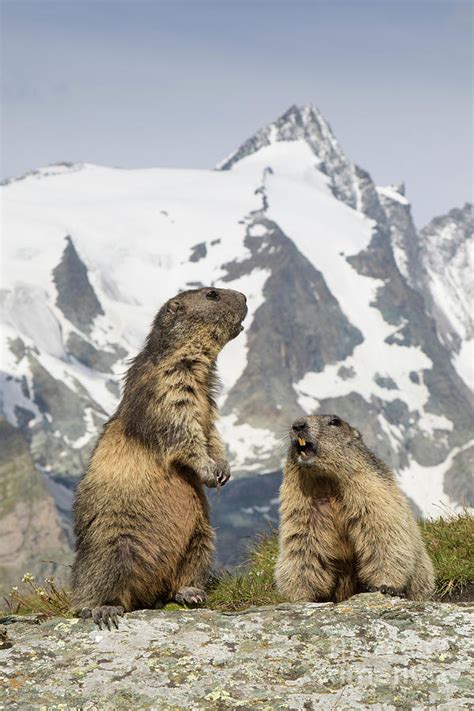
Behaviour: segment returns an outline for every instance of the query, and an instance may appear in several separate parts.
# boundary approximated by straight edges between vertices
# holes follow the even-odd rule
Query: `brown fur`
[[[117,411],[104,428],[83,478],[77,487],[74,508],[76,543],[76,556],[72,573],[72,598],[76,609],[118,606],[130,610],[157,605],[175,598],[188,586],[202,587],[213,556],[213,531],[209,522],[208,503],[203,488],[227,481],[229,472],[224,446],[215,428],[217,411],[213,396],[216,383],[215,360],[222,347],[240,332],[246,312],[245,297],[238,292],[221,289],[201,289],[182,293],[165,304],[157,316],[143,351],[135,358],[127,375],[123,397]]]
[[[433,569],[406,498],[399,488],[390,469],[365,446],[358,431],[335,416],[323,415],[301,418],[294,423],[280,497],[281,513],[279,549],[275,578],[279,591],[292,601],[341,601],[356,593],[372,589],[389,588],[412,599],[428,599],[434,590]],[[307,456],[301,453],[297,441],[299,435],[310,445]]]

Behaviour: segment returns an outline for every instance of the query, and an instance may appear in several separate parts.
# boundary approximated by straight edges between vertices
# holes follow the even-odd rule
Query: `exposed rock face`
[[[192,251],[190,258],[190,262],[196,262],[200,260],[200,259],[204,259],[207,255],[207,248],[206,243],[199,243],[193,246]]]
[[[98,349],[91,343],[83,338],[77,333],[73,331],[69,336],[66,344],[67,352],[87,367],[101,372],[112,373],[112,367],[117,361],[122,359],[127,355],[127,351],[119,345],[115,344],[107,351]]]
[[[466,203],[463,208],[455,208],[445,215],[436,217],[418,233],[412,218],[410,205],[404,194],[404,188],[391,187],[378,189],[379,196],[386,213],[390,227],[393,251],[398,268],[409,284],[422,295],[427,309],[435,321],[438,335],[444,346],[453,354],[459,353],[463,344],[469,343],[470,361],[474,358],[472,341],[474,337],[474,318],[472,306],[474,302],[474,285],[471,276],[474,270],[474,210],[472,204]],[[471,368],[469,386],[474,387]]]
[[[405,196],[405,186],[377,187],[379,200],[386,214],[387,223],[390,225],[391,240],[394,257],[399,270],[413,288],[417,287],[421,279],[420,247],[418,234],[412,216],[410,203]]]
[[[249,258],[226,264],[227,275],[224,280],[232,281],[256,269],[267,269],[271,271],[264,287],[265,301],[256,312],[247,335],[248,355],[246,368],[226,399],[224,414],[237,413],[239,422],[246,422],[257,427],[284,427],[301,412],[293,385],[309,371],[322,371],[326,364],[335,363],[346,358],[363,339],[361,333],[352,326],[329,290],[321,273],[302,255],[291,241],[274,222],[259,214],[249,224],[244,244],[250,252]],[[282,454],[276,450],[275,457],[266,461],[266,467],[278,467]]]
[[[474,507],[474,489],[472,479],[472,474],[474,471],[474,445],[458,453],[453,460],[452,465],[444,482],[444,486],[447,494],[453,499],[464,501],[464,505],[468,507]]]
[[[53,275],[57,291],[57,305],[67,319],[78,328],[86,333],[90,332],[94,319],[104,313],[101,305],[89,280],[87,269],[78,254],[71,238],[67,235],[66,240],[67,244],[60,263],[54,268]]]
[[[0,417],[0,594],[8,591],[9,586],[18,583],[19,578],[26,572],[41,576],[56,572],[57,566],[51,560],[65,564],[69,562],[71,558],[68,542],[63,532],[55,504],[32,460],[27,444],[19,430]]]
[[[46,471],[53,471],[56,477],[68,479],[72,476],[76,478],[82,474],[89,453],[93,445],[88,429],[86,415],[93,428],[102,426],[106,419],[106,414],[100,406],[90,398],[89,393],[76,382],[76,391],[72,391],[66,384],[52,376],[33,355],[29,354],[29,359],[35,403],[41,415],[28,428],[26,435],[31,443],[31,450],[37,464]]]
[[[355,171],[358,181],[358,194],[359,192],[358,208],[366,215],[377,222],[379,229],[387,228],[389,223],[386,213],[375,185],[369,173],[358,166],[355,166]]]
[[[446,352],[436,336],[434,325],[419,294],[412,289],[402,277],[395,265],[388,232],[376,232],[367,250],[348,259],[359,273],[379,279],[383,285],[379,287],[374,303],[383,315],[386,322],[398,327],[394,343],[421,348],[431,360],[432,367],[423,373],[424,382],[429,387],[430,395],[425,411],[437,417],[446,417],[455,425],[445,437],[435,439],[413,426],[419,416],[409,410],[402,399],[383,404],[387,421],[407,434],[407,451],[413,453],[416,460],[430,466],[438,464],[446,459],[448,453],[453,447],[461,445],[470,439],[472,428],[473,401],[471,395],[454,368],[450,360],[446,358]],[[396,469],[403,468],[403,459],[395,463]],[[442,388],[436,386],[442,382],[447,386]]]
[[[474,339],[474,283],[472,277],[474,269],[474,209],[472,204],[465,204],[461,209],[455,208],[447,214],[433,219],[420,233],[420,257],[423,268],[424,293],[431,306],[433,316],[436,321],[438,331],[443,342],[458,352],[463,341]]]
[[[39,625],[19,621],[5,626],[1,652],[5,701],[9,709],[64,706],[70,708],[128,709],[133,708],[172,709],[339,709],[435,709],[443,711],[472,708],[473,690],[470,678],[473,631],[472,606],[409,603],[376,595],[359,595],[340,605],[324,604],[282,605],[251,610],[238,614],[223,614],[207,610],[170,612],[146,611],[128,614],[118,631],[100,631],[90,622],[57,618]]]

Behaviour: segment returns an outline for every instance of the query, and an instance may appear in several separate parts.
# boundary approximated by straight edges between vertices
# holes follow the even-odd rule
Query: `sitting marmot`
[[[397,485],[393,472],[366,447],[358,431],[333,414],[303,417],[295,421],[291,429],[291,439],[281,492],[279,552],[275,574],[277,589],[291,601],[341,601],[359,592],[376,591],[421,600],[429,598],[434,588],[433,568],[406,498]]]

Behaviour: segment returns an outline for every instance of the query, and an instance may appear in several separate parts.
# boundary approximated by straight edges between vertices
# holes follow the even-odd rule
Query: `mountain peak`
[[[302,130],[309,134],[316,129],[324,127],[325,131],[334,138],[330,126],[321,113],[311,102],[300,106],[294,104],[275,121],[270,125],[274,125],[281,129],[286,129],[289,133],[287,140],[291,140],[290,136],[293,136],[293,140],[298,140],[301,136]]]
[[[340,148],[328,123],[318,109],[309,103],[301,106],[295,104],[289,107],[279,118],[263,127],[223,161],[217,165],[217,169],[228,170],[237,162],[266,146],[282,141],[305,140],[319,159],[324,160],[327,155],[335,152],[343,156]]]
[[[217,165],[217,170],[229,170],[240,161],[264,148],[280,142],[305,141],[315,156],[316,167],[330,178],[333,191],[336,197],[352,207],[357,207],[357,179],[355,175],[355,168],[345,155],[335,137],[329,124],[319,110],[310,103],[301,106],[295,105],[290,106],[279,118],[263,127],[247,140],[235,151]]]

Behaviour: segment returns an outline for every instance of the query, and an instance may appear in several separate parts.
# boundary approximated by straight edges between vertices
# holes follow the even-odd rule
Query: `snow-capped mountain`
[[[473,382],[474,361],[473,357],[474,341],[474,211],[472,205],[466,204],[463,208],[451,210],[447,215],[434,218],[421,232],[420,254],[424,277],[423,282],[425,295],[437,324],[438,332],[442,341],[455,355],[454,360],[459,371],[467,381]]]
[[[424,514],[440,513],[440,507],[474,503],[470,481],[474,442],[468,362],[472,347],[472,286],[469,272],[472,256],[472,207],[454,210],[417,233],[402,187],[376,188],[368,173],[349,162],[322,115],[313,107],[291,107],[282,117],[257,133],[214,170],[122,170],[89,165],[62,164],[37,171],[2,187],[4,235],[1,304],[3,350],[0,401],[2,414],[25,438],[37,468],[42,472],[64,521],[67,517],[74,484],[82,472],[100,427],[116,407],[127,360],[139,350],[153,317],[163,301],[182,289],[211,284],[239,289],[248,295],[249,313],[244,334],[223,349],[219,365],[223,382],[221,426],[236,477],[279,469],[287,447],[283,438],[293,418],[303,412],[337,412],[361,429],[367,442],[395,467],[405,490]]]
[[[474,382],[474,212],[472,204],[465,204],[463,208],[455,208],[446,215],[436,217],[417,234],[411,215],[409,203],[404,196],[404,185],[378,189],[379,196],[389,218],[393,249],[398,268],[411,286],[422,294],[428,311],[435,321],[439,339],[449,351],[460,375],[472,389]]]

